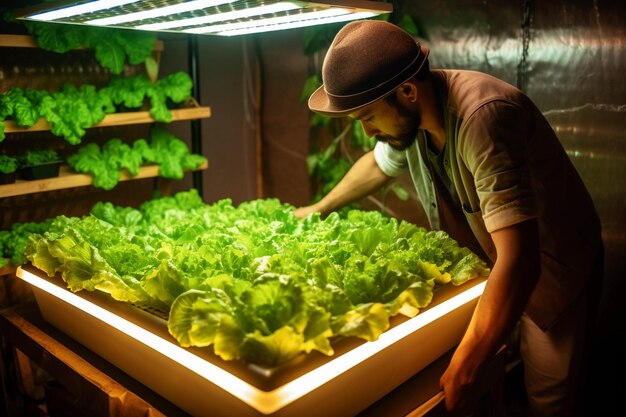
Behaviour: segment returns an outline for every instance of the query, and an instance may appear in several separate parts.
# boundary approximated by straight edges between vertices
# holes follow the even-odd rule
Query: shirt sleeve
[[[487,231],[491,232],[533,218],[537,217],[537,204],[534,191],[529,156],[533,126],[533,120],[520,105],[506,101],[495,101],[483,105],[470,116],[462,133],[459,145],[463,160],[473,176],[480,207]]]
[[[387,144],[382,142],[376,142],[374,150],[374,157],[377,164],[383,173],[391,177],[398,177],[408,166],[406,152],[396,150]]]

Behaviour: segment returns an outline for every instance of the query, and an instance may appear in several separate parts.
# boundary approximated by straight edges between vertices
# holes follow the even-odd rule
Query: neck
[[[442,151],[444,147],[445,143],[445,131],[441,130],[436,132],[426,129],[428,134],[426,136],[430,146],[438,153]]]
[[[440,152],[445,144],[445,133],[443,113],[439,95],[437,94],[433,79],[430,77],[419,84],[421,84],[420,94],[422,106],[421,110],[422,114],[421,128],[428,132],[428,136],[432,146]]]

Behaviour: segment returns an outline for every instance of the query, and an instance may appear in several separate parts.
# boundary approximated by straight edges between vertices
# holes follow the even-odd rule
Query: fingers
[[[311,213],[315,212],[315,210],[310,206],[305,206],[307,207],[302,207],[298,208],[293,212],[294,216],[300,219],[304,219],[305,218]]]

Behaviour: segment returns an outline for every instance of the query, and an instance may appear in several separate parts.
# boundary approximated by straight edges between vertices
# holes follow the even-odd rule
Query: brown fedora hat
[[[322,69],[323,85],[314,92],[307,103],[312,111],[329,116],[344,116],[389,94],[420,71],[428,59],[429,49],[421,45],[402,29],[386,21],[374,20],[353,21],[344,26],[336,35],[325,57]]]

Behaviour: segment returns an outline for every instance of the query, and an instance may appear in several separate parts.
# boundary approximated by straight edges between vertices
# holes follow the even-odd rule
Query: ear
[[[396,91],[398,97],[407,102],[412,103],[417,100],[417,88],[415,84],[409,81],[407,81],[399,86]]]

